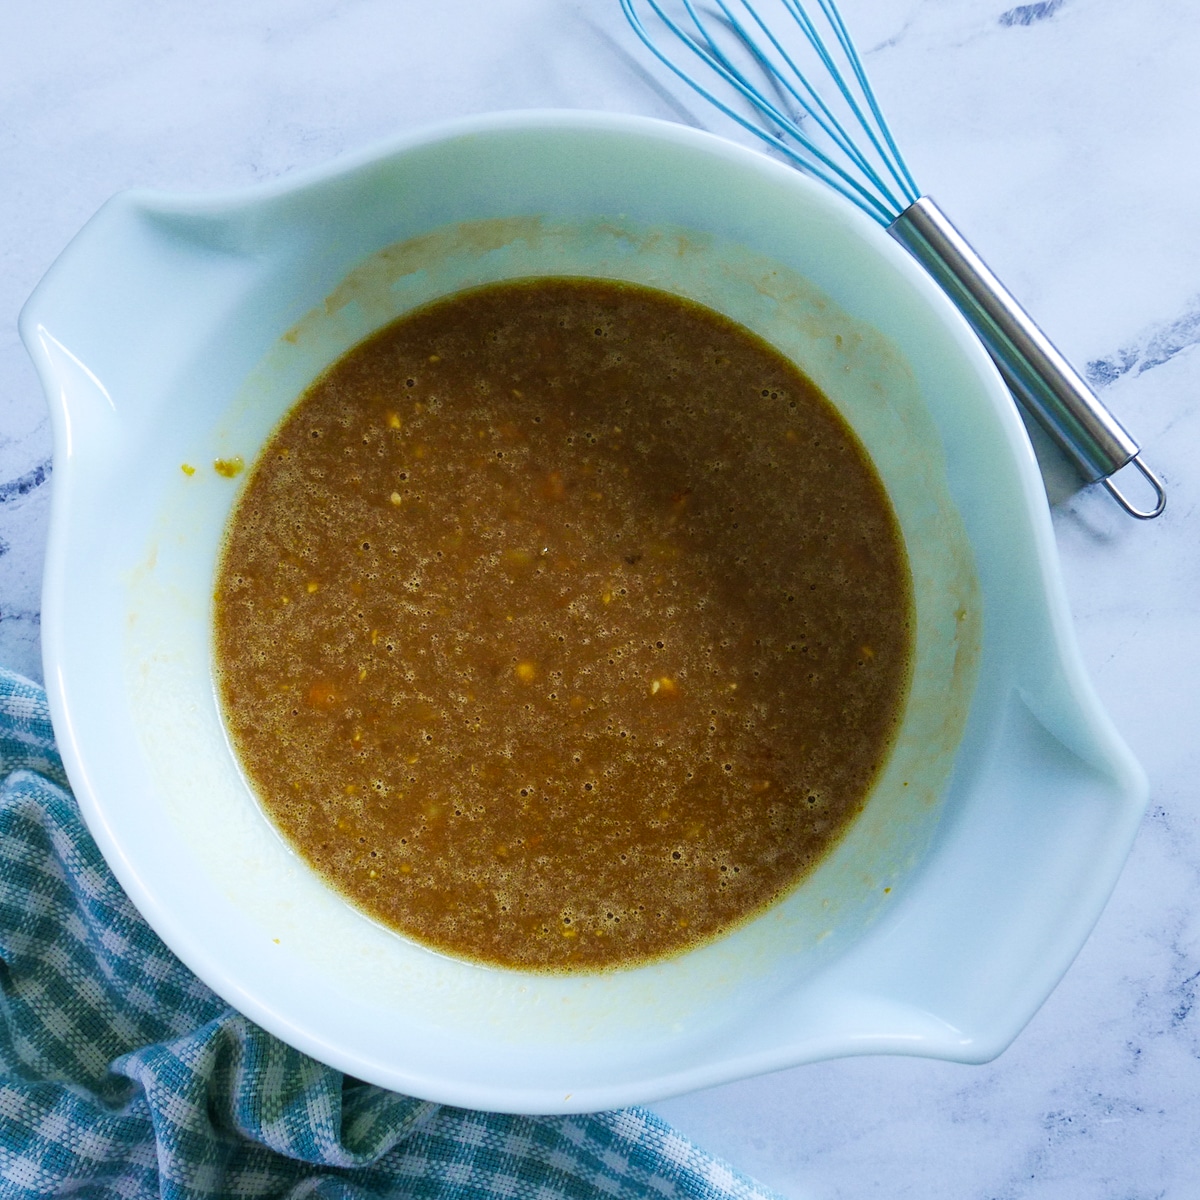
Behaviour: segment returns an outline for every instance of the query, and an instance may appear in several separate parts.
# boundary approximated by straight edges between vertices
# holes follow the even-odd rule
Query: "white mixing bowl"
[[[1145,801],[1145,780],[1094,700],[1073,644],[1041,482],[1021,423],[997,374],[957,313],[903,250],[846,204],[781,164],[699,132],[642,119],[577,113],[519,113],[460,121],[253,191],[200,197],[128,192],[107,203],[56,262],[22,313],[21,330],[52,404],[55,439],[53,512],[43,611],[46,678],[61,749],[85,818],[123,887],[168,945],[217,992],[278,1036],[351,1075],[440,1102],[510,1111],[553,1112],[618,1106],[816,1059],[871,1051],[982,1061],[1003,1050],[1051,990],[1085,939],[1120,871]],[[369,921],[322,884],[264,818],[229,749],[214,696],[210,626],[215,554],[239,484],[211,470],[215,458],[252,458],[282,414],[322,369],[382,323],[441,294],[504,277],[566,274],[635,280],[686,295],[743,322],[795,359],[841,409],[870,452],[897,508],[913,570],[917,617],[916,670],[902,732],[864,812],[832,854],[791,896],[729,937],[653,966],[590,976],[525,975],[441,957]]]

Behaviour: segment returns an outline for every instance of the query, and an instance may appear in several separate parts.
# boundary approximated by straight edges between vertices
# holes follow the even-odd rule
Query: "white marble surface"
[[[1047,456],[1055,523],[1080,640],[1100,693],[1152,779],[1152,806],[1126,872],[1092,938],[1056,993],[1015,1045],[992,1065],[972,1068],[914,1060],[862,1059],[815,1065],[666,1102],[659,1110],[699,1141],[797,1200],[839,1197],[1146,1200],[1200,1195],[1200,835],[1196,720],[1200,690],[1200,563],[1197,552],[1200,440],[1200,154],[1200,14],[1189,0],[1044,0],[1013,9],[1007,0],[842,0],[891,122],[915,172],[1076,363],[1083,364],[1169,483],[1170,509],[1160,522],[1143,526],[1121,515],[1100,492],[1075,494],[1062,464]],[[45,402],[14,330],[20,304],[69,237],[113,191],[133,185],[212,190],[272,177],[435,118],[500,108],[562,106],[640,112],[718,128],[699,101],[666,84],[627,29],[615,0],[255,0],[189,5],[176,0],[46,0],[0,6],[0,664],[40,677],[37,600],[51,486]]]

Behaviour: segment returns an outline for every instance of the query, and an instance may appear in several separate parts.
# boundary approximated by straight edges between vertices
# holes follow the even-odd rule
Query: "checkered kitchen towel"
[[[56,752],[44,692],[33,684],[0,669],[0,1198],[84,1197],[88,1200],[153,1197],[279,1197],[330,1200],[401,1197],[417,1200],[636,1200],[769,1200],[771,1193],[696,1148],[647,1111],[636,1109],[579,1117],[516,1117],[455,1109],[388,1092],[341,1075],[283,1044],[228,1006],[187,971],[149,929],[118,886],[81,821]]]

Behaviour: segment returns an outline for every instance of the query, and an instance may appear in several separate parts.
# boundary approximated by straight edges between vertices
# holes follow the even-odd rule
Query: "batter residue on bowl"
[[[525,970],[625,967],[680,951],[730,930],[791,889],[824,855],[861,808],[898,725],[911,665],[910,583],[902,541],[888,500],[858,441],[815,386],[765,342],[710,310],[646,288],[591,280],[545,279],[485,286],[408,315],[353,350],[318,381],[284,420],[255,464],[229,526],[216,586],[216,664],[225,719],[240,760],[266,811],[295,848],[352,903],[397,931],[450,954]]]

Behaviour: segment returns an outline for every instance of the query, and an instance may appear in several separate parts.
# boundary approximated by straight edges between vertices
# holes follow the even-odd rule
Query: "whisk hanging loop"
[[[821,180],[885,228],[919,261],[968,321],[992,357],[1013,394],[1042,425],[1088,482],[1100,482],[1130,515],[1146,520],[1161,515],[1166,503],[1163,487],[1141,458],[1138,445],[983,262],[932,199],[921,194],[893,138],[835,0],[814,0],[828,31],[824,31],[803,0],[619,0],[625,15],[640,39],[662,63],[721,112],[809,174]],[[1134,466],[1155,493],[1152,508],[1140,509],[1109,478],[1125,466]],[[653,13],[693,73],[659,46],[639,14],[639,5]],[[767,4],[783,17],[779,30],[762,13]],[[728,102],[712,90],[723,83],[733,93]],[[810,57],[825,88],[801,58]]]

